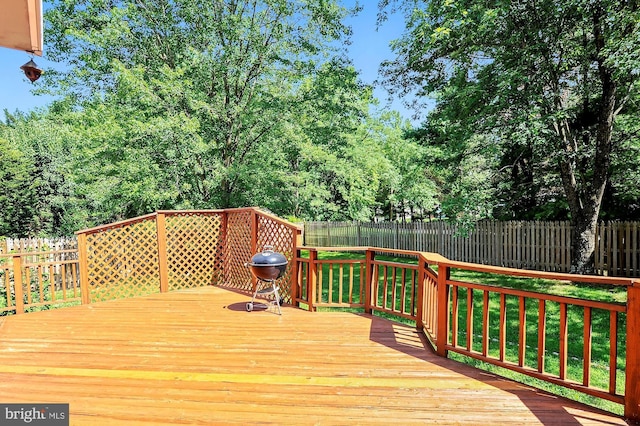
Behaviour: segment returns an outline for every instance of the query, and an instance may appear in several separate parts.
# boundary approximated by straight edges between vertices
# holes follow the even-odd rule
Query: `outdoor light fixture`
[[[39,79],[42,73],[42,70],[38,68],[36,63],[32,59],[20,67],[23,71],[26,77],[32,82],[34,82]]]

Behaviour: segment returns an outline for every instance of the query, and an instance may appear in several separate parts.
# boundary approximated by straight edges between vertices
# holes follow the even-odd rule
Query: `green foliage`
[[[303,219],[371,219],[383,206],[431,208],[435,192],[422,169],[423,148],[401,137],[406,127],[395,114],[371,115],[372,89],[364,84],[340,47],[351,32],[341,21],[351,12],[335,1],[326,2],[271,0],[236,2],[212,2],[189,0],[142,3],[134,0],[53,1],[46,13],[48,59],[65,63],[61,71],[46,70],[39,91],[63,96],[41,115],[12,118],[8,140],[28,147],[24,162],[12,160],[16,168],[38,166],[15,175],[18,182],[39,173],[45,194],[32,209],[53,217],[31,227],[45,233],[71,230],[143,214],[159,209],[217,208],[260,205],[280,215],[291,215]],[[28,201],[34,197],[22,188],[19,195]],[[9,225],[4,232],[14,235],[18,226]]]
[[[0,194],[0,203],[3,207],[0,217],[0,234],[6,235],[9,230],[16,230],[24,235],[29,232],[29,226],[33,214],[33,210],[30,205],[33,197],[33,189],[31,186],[31,179],[32,169],[28,160],[21,151],[11,146],[6,139],[0,139],[0,169],[3,173],[0,177],[3,183],[3,188]]]
[[[383,11],[398,9],[406,14],[407,31],[393,46],[397,58],[382,65],[386,83],[398,92],[414,91],[419,96],[434,96],[438,107],[431,113],[423,135],[430,137],[423,143],[443,146],[451,161],[471,161],[471,166],[458,172],[448,170],[449,177],[442,186],[445,199],[451,199],[449,216],[467,217],[471,205],[476,218],[496,212],[501,217],[557,219],[568,212],[576,230],[574,268],[580,271],[586,270],[591,248],[582,242],[592,239],[605,188],[629,172],[637,178],[640,159],[626,156],[619,150],[624,144],[639,145],[635,124],[628,119],[636,115],[640,58],[629,46],[640,37],[639,11],[632,3],[609,0],[565,0],[558,2],[519,2],[481,3],[469,0],[382,1]],[[486,160],[479,164],[472,152]],[[624,191],[632,200],[635,194]]]

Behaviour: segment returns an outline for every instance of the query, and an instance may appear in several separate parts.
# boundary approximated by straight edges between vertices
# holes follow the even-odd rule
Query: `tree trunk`
[[[580,274],[593,274],[595,271],[594,262],[595,244],[597,220],[598,214],[588,215],[584,214],[574,219],[572,217],[573,232],[571,240],[571,249],[572,255],[570,272]]]
[[[581,178],[577,178],[579,173],[576,162],[569,159],[577,152],[579,134],[572,132],[565,119],[563,126],[564,145],[566,157],[561,162],[561,175],[571,214],[571,220],[574,227],[574,233],[572,237],[572,254],[571,273],[587,274],[594,272],[594,256],[597,221],[606,185],[609,179],[612,149],[612,135],[616,104],[616,95],[617,91],[612,72],[602,57],[598,56],[598,72],[601,85],[600,101],[597,113],[597,126],[595,132],[595,149],[590,176],[583,174]],[[605,49],[605,42],[600,26],[604,13],[601,9],[597,9],[594,15],[594,31],[596,50],[599,54]]]

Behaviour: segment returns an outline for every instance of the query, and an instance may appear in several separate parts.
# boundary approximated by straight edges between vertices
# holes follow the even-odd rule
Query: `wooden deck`
[[[198,289],[0,318],[0,403],[29,402],[70,403],[71,425],[136,425],[240,423],[311,424],[497,424],[626,425],[617,417],[436,356],[426,347],[414,329],[371,316],[343,313],[312,313],[284,306],[282,317],[267,311],[245,312],[247,296],[219,288],[209,287]]]

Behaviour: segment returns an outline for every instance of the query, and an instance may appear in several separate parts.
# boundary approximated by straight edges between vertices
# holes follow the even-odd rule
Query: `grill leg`
[[[277,308],[279,316],[280,314],[281,316],[280,298],[278,288],[276,285],[276,281],[274,280],[271,281],[271,282],[275,298],[275,304]]]

